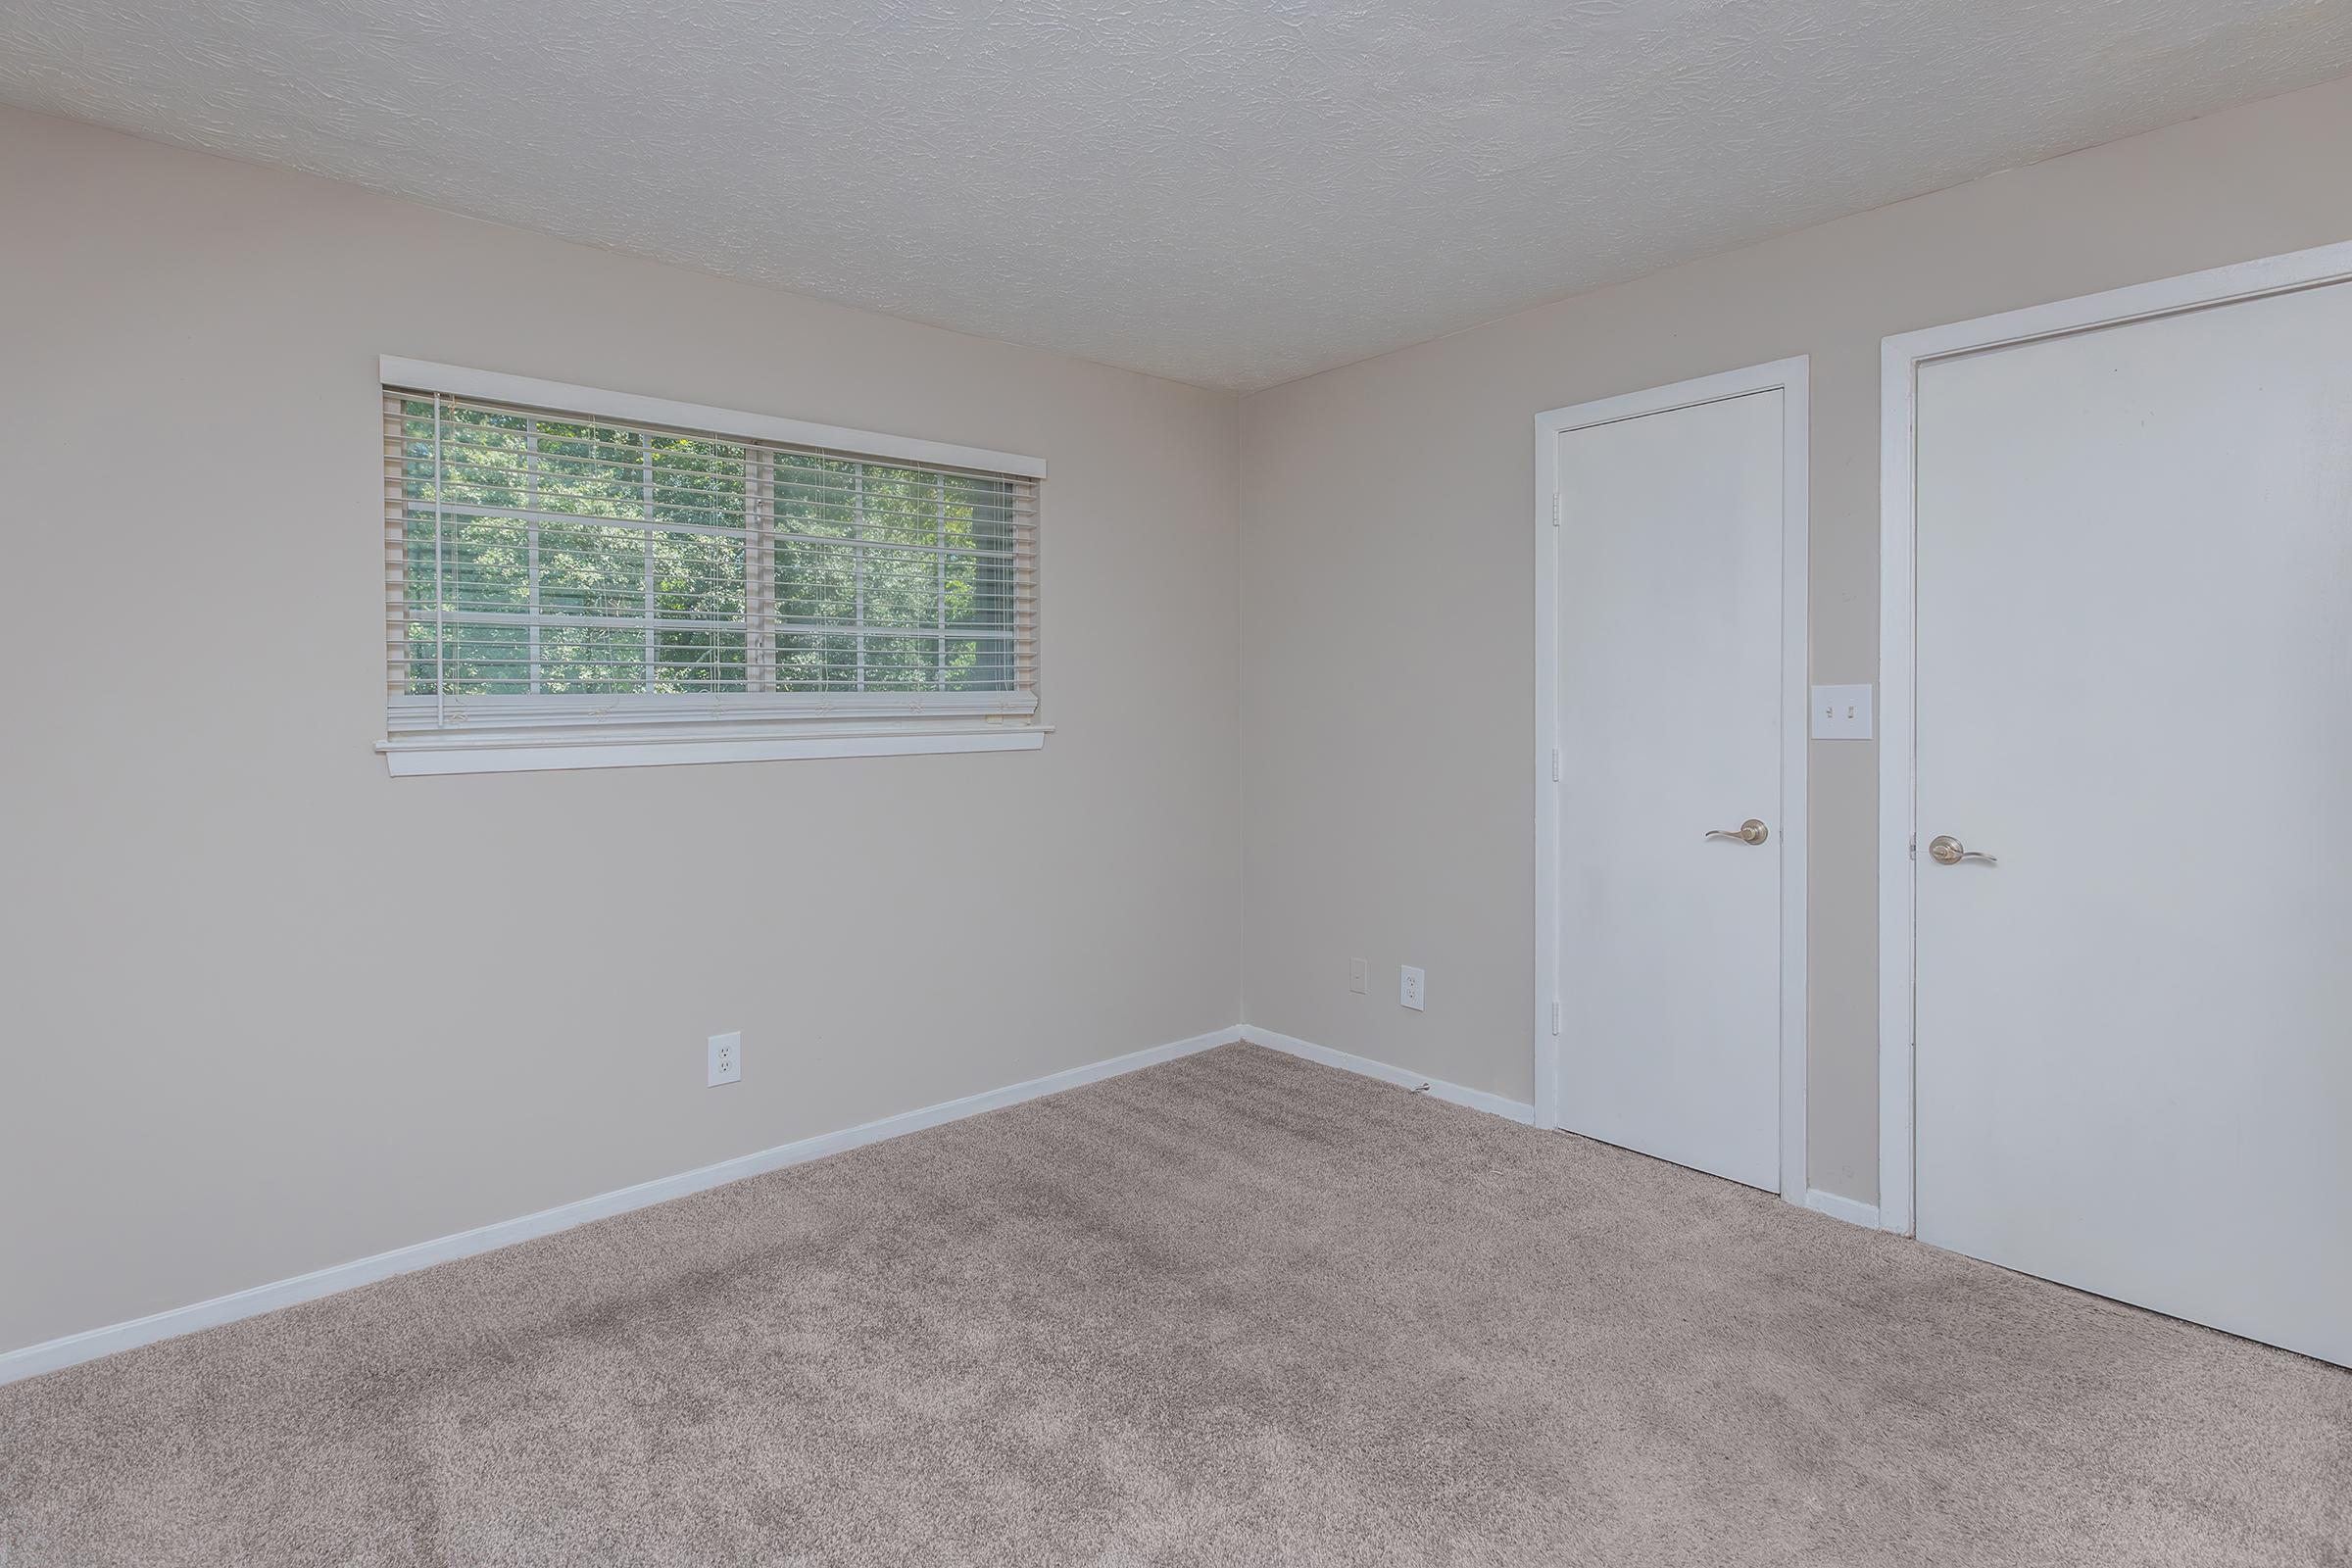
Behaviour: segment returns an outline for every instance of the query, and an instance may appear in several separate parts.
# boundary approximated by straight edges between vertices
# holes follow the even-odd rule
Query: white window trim
[[[850,693],[811,697],[808,716],[772,713],[731,724],[712,722],[710,713],[649,713],[630,725],[571,723],[543,715],[526,724],[463,732],[392,732],[376,746],[394,776],[1036,750],[1052,728],[1028,712],[1005,713],[1003,693],[966,701],[945,693],[931,695],[939,718],[861,717]],[[380,385],[429,388],[454,396],[607,417],[622,423],[685,428],[787,445],[818,448],[923,466],[975,469],[1042,480],[1049,466],[1039,458],[387,355],[379,358]]]
[[[772,728],[740,732],[676,734],[598,731],[396,737],[378,744],[393,776],[550,770],[814,759],[927,755],[1041,749],[1051,726],[1026,723],[982,724],[913,729],[876,725],[851,725],[810,733],[778,733]]]
[[[1048,475],[1047,463],[1034,457],[800,420],[385,355],[378,360],[381,385],[428,389],[462,397],[606,416],[619,422],[675,427],[791,445],[817,447],[925,466],[961,467],[1041,479]]]

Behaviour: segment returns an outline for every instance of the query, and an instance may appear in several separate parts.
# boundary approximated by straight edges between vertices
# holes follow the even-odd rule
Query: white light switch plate
[[[1399,998],[1400,1005],[1413,1010],[1425,1010],[1425,975],[1421,967],[1403,966],[1400,971],[1400,987]]]
[[[1851,685],[1817,685],[1812,688],[1810,735],[1818,739],[1852,739],[1867,740],[1872,737],[1872,686],[1868,684]]]
[[[1349,958],[1348,963],[1348,989],[1350,993],[1362,995],[1368,993],[1368,965],[1366,960],[1361,958]]]

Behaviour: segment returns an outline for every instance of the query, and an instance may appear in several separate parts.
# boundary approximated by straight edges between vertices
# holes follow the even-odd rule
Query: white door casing
[[[2352,887],[2333,861],[2338,802],[2352,767],[2352,246],[2337,246],[1886,340],[1882,808],[1882,1224],[1977,1256],[2340,1362],[2352,1358]],[[1941,864],[1929,852],[1938,834],[1997,858]]]
[[[1572,1128],[1804,1200],[1807,361],[1799,358],[1552,412],[1537,419],[1537,1113],[1540,1126]],[[1702,837],[1752,817],[1769,828],[1764,845]]]

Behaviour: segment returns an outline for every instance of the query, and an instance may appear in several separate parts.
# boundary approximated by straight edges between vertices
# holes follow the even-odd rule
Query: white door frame
[[[1536,1126],[1556,1130],[1560,1126],[1559,792],[1568,740],[1560,734],[1557,709],[1559,441],[1571,431],[1771,390],[1784,392],[1781,817],[1772,827],[1783,841],[1780,993],[1780,1167],[1782,1196],[1802,1204],[1806,1190],[1806,953],[1809,466],[1809,359],[1797,357],[1546,412],[1538,416],[1536,510],[1536,987],[1534,1030]]]
[[[1915,1231],[1915,1152],[1916,532],[1917,372],[1924,363],[2352,279],[2352,243],[2342,243],[2165,279],[1884,338],[1882,353],[1882,588],[1881,609],[1879,924],[1880,977],[1880,1227],[1908,1235]]]

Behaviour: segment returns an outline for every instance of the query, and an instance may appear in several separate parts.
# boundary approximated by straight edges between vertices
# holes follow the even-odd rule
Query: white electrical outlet
[[[713,1087],[739,1082],[741,1077],[741,1036],[739,1031],[708,1037],[708,1086]]]
[[[1420,967],[1402,966],[1400,973],[1399,1003],[1402,1006],[1414,1010],[1425,1010],[1425,973]]]
[[[1348,990],[1354,994],[1362,995],[1368,993],[1368,962],[1361,958],[1349,958],[1348,963]]]

